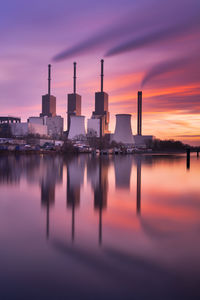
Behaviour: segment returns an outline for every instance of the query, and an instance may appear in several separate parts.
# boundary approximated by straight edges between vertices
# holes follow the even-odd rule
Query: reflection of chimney
[[[142,135],[142,91],[138,91],[138,112],[137,127],[137,133],[138,135]]]
[[[49,63],[48,68],[48,94],[50,97],[50,94],[51,90],[50,92],[51,86],[51,66]]]
[[[52,206],[54,204],[55,200],[55,185],[53,184],[49,184],[48,182],[42,181],[41,186],[41,204],[46,207],[46,235],[47,239],[49,239],[49,235],[50,219],[50,206]]]
[[[101,92],[103,92],[103,75],[104,77],[103,71],[104,65],[104,61],[102,58],[101,63]]]
[[[140,215],[141,209],[141,158],[138,158],[137,163],[137,214]]]

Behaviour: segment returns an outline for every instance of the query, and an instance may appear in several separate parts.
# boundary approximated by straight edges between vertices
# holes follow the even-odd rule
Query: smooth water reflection
[[[190,170],[186,168],[186,159],[185,155],[173,156],[129,156],[95,157],[84,155],[68,157],[54,156],[0,156],[0,267],[0,292],[3,299],[114,299],[194,299],[198,299],[200,295],[199,287],[200,269],[200,210],[199,181],[200,161],[195,156],[191,157]]]

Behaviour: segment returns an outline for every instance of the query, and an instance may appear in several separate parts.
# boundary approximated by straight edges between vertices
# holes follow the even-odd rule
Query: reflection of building
[[[44,179],[41,183],[41,202],[42,206],[46,207],[46,232],[47,240],[49,237],[49,228],[50,222],[49,218],[50,212],[50,206],[52,206],[54,204],[55,200],[55,185],[51,185],[49,182]]]
[[[63,172],[62,171],[63,167],[61,162],[59,158],[52,159],[52,157],[44,157],[40,164],[40,175],[41,197],[41,205],[46,208],[46,233],[47,239],[49,238],[50,216],[50,207],[54,205],[55,201],[55,191],[56,183],[61,182],[62,182],[62,176]]]
[[[116,189],[125,189],[130,190],[130,180],[132,165],[132,156],[127,155],[125,156],[115,156],[114,160],[115,174],[115,181]]]
[[[22,167],[21,162],[22,164],[22,160],[17,160],[15,156],[6,155],[4,156],[0,156],[0,185],[3,184],[11,184],[11,185],[20,183],[20,179],[22,171]]]
[[[67,207],[72,210],[72,241],[74,240],[75,234],[75,209],[79,206],[80,202],[80,193],[81,185],[83,184],[85,165],[85,160],[84,162],[85,157],[81,156],[76,156],[68,163],[67,168]]]
[[[141,159],[139,156],[137,159],[137,203],[136,201],[137,205],[137,214],[140,215],[141,211]]]
[[[108,183],[108,175],[109,159],[101,157],[99,157],[99,159],[96,158],[88,160],[88,168],[87,166],[88,177],[91,181],[92,187],[94,191],[94,209],[99,211],[99,244],[101,244],[102,240],[102,211],[106,208],[107,204]]]

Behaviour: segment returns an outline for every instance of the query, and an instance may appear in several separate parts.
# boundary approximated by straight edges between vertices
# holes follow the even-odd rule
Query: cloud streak
[[[161,3],[155,0],[150,1],[143,3],[142,2],[131,9],[130,13],[116,20],[112,20],[108,19],[106,26],[100,30],[93,33],[92,35],[85,39],[59,53],[53,57],[53,61],[57,62],[97,50],[109,49],[105,52],[105,56],[111,56],[141,48],[157,43],[166,41],[170,39],[174,39],[192,31],[198,31],[200,24],[199,16],[197,12],[200,8],[200,4],[195,0],[187,1],[189,0],[183,0],[180,7],[180,0],[167,1],[166,3]],[[156,4],[157,11],[153,8]],[[110,46],[116,43],[116,47]]]
[[[185,67],[188,65],[191,65],[199,61],[200,58],[199,53],[197,53],[195,52],[179,58],[175,58],[169,59],[163,62],[161,62],[155,65],[147,72],[142,80],[141,85],[142,88],[151,80],[155,78],[155,77],[159,77],[159,76],[169,72],[176,71]]]
[[[198,18],[193,16],[193,17],[187,20],[186,22],[167,27],[160,30],[155,30],[151,32],[146,33],[143,35],[135,38],[135,37],[114,47],[107,51],[105,55],[106,57],[124,53],[148,46],[157,43],[166,42],[166,41],[181,37],[188,33],[196,31],[200,28],[200,20],[198,15]]]

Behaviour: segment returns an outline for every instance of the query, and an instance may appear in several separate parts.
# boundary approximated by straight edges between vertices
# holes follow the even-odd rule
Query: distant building
[[[11,137],[12,133],[11,132],[10,124],[16,123],[20,123],[21,122],[21,118],[8,116],[4,116],[0,117],[0,137]]]
[[[31,123],[27,122],[22,122],[24,123],[14,123],[10,124],[11,131],[13,136],[20,137],[26,136],[30,134],[38,135],[42,136],[46,136],[47,134],[47,126],[45,125]]]
[[[67,130],[69,133],[70,128],[71,116],[81,116],[81,97],[80,95],[76,93],[76,62],[74,62],[74,69],[73,86],[73,92],[72,94],[68,94],[68,99],[67,116]]]
[[[100,119],[90,118],[92,119],[88,119],[87,124],[87,132],[88,136],[93,137],[100,137]]]
[[[42,96],[42,112],[39,117],[34,117],[36,116],[29,117],[28,122],[28,123],[37,125],[36,124],[47,127],[47,135],[48,135],[53,138],[59,138],[63,133],[64,121],[62,117],[56,115],[56,97],[52,96],[51,93],[51,65],[48,65],[48,94]]]
[[[52,137],[57,138],[61,136],[62,136],[63,132],[63,126],[64,121],[62,117],[61,116],[49,117],[46,116],[42,117],[30,117],[28,120],[29,123],[34,124],[46,125],[47,127],[47,134]]]
[[[107,133],[109,133],[108,127],[109,123],[108,101],[108,94],[103,91],[103,75],[104,77],[103,70],[103,65],[104,61],[102,59],[101,62],[101,91],[95,93],[95,110],[92,115],[92,119],[99,119],[100,121],[100,136],[104,136]]]
[[[78,139],[86,136],[85,125],[85,117],[83,116],[71,116],[70,127],[70,129],[68,135],[68,139]]]
[[[52,117],[56,116],[56,97],[52,95],[51,94],[51,65],[48,65],[48,94],[42,96],[42,113],[40,115],[41,117],[45,116]]]
[[[44,118],[46,122],[43,124],[47,125],[48,135],[52,136],[53,137],[58,137],[62,136],[63,132],[64,120],[61,116],[56,116],[54,117],[47,117],[46,119]]]
[[[53,117],[56,116],[56,98],[55,96],[46,94],[42,96],[42,113],[40,114],[41,118],[43,116]]]
[[[153,136],[151,135],[133,135],[133,137],[135,141],[135,147],[140,148],[145,148],[149,146],[147,145],[150,145],[153,140]]]
[[[6,124],[15,123],[19,123],[21,122],[21,118],[17,117],[7,116],[4,116],[0,117],[0,124]]]
[[[67,119],[67,127],[69,133],[70,126],[71,116],[81,116],[81,96],[79,94],[75,93],[73,94],[68,94],[68,102]]]

